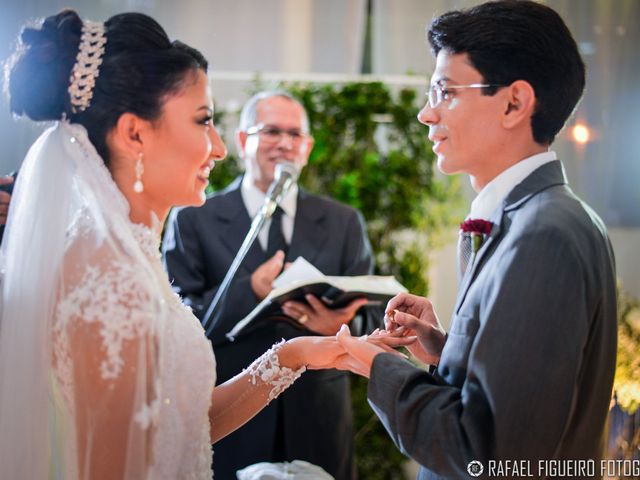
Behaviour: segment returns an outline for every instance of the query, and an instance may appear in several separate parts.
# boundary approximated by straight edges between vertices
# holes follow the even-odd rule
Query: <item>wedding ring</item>
[[[387,313],[387,317],[389,318],[390,322],[396,324],[395,317],[395,313],[396,315],[397,310],[393,310]]]
[[[305,324],[308,320],[308,316],[307,314],[303,314],[300,318],[299,316],[298,322],[301,324]]]

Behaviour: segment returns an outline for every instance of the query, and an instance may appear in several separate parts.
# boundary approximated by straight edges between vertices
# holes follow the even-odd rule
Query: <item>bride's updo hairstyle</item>
[[[106,136],[123,113],[129,112],[152,122],[160,117],[163,105],[168,96],[177,93],[196,69],[207,70],[207,62],[200,52],[178,41],[171,41],[162,27],[149,16],[137,13],[126,13],[113,16],[105,22],[106,44],[89,107],[84,111],[73,113],[68,90],[71,72],[77,55],[83,21],[74,10],[65,10],[43,20],[39,27],[23,27],[15,52],[5,67],[5,91],[9,98],[11,111],[16,115],[25,115],[36,121],[60,120],[64,115],[69,121],[83,125],[87,130],[91,141],[105,162],[109,165],[109,153],[106,143]]]

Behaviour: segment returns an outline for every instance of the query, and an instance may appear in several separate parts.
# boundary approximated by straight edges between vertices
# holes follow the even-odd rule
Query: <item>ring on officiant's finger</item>
[[[308,320],[308,318],[309,318],[307,314],[303,314],[300,318],[299,316],[298,322],[301,324],[305,324]]]

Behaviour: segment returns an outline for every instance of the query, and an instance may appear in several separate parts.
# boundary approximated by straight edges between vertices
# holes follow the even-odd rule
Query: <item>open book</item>
[[[328,308],[334,309],[341,308],[349,304],[353,299],[365,297],[372,303],[385,303],[398,293],[404,292],[408,290],[391,276],[326,276],[302,257],[298,257],[273,283],[273,289],[266,298],[259,303],[245,318],[238,322],[232,330],[226,334],[228,338],[232,339],[252,322],[256,319],[279,311],[282,304],[290,300],[306,302],[305,295],[312,294],[322,301]]]

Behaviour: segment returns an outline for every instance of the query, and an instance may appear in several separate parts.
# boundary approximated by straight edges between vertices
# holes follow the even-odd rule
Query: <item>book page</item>
[[[408,290],[392,276],[383,276],[365,275],[363,276],[325,276],[329,283],[345,291],[357,291],[381,294],[385,294],[393,296],[401,292],[405,292]]]
[[[278,289],[282,287],[288,287],[293,284],[327,281],[325,275],[305,259],[303,257],[299,257],[271,283],[274,289]]]

